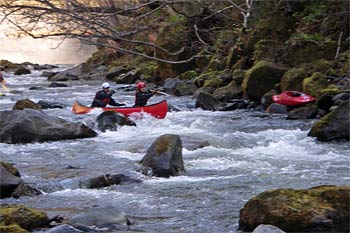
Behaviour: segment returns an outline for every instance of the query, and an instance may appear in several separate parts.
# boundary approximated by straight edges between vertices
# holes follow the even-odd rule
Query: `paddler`
[[[112,97],[112,96],[115,92],[114,90],[110,90],[110,84],[106,82],[102,84],[102,90],[96,92],[94,99],[91,105],[91,107],[106,107],[107,105],[116,106],[125,106],[125,104],[123,103],[117,103]]]

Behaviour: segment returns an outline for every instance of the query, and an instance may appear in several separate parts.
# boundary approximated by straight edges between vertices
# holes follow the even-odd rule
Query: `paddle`
[[[164,92],[155,90],[152,90],[150,91],[156,93],[167,96],[172,96]]]
[[[113,94],[117,97],[116,98],[119,100],[117,101],[123,104],[125,104],[126,107],[128,105],[128,103],[124,101],[120,98],[119,97],[116,93],[117,92],[113,90],[109,91],[114,93]]]

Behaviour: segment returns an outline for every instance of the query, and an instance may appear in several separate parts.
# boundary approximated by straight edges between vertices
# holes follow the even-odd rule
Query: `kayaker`
[[[135,101],[134,107],[144,106],[148,104],[147,103],[148,99],[152,97],[154,95],[154,91],[148,91],[144,82],[139,82],[136,84],[136,88]]]
[[[96,92],[93,102],[92,101],[91,107],[106,107],[107,105],[118,106],[125,106],[125,104],[123,103],[117,103],[112,97],[112,95],[116,92],[112,90],[111,91],[109,90],[110,86],[110,84],[106,82],[102,84],[102,90]]]

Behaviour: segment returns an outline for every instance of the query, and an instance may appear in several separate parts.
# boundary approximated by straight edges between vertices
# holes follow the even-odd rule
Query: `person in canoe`
[[[154,95],[154,91],[148,91],[144,82],[139,82],[136,84],[136,88],[135,101],[134,107],[144,106],[147,105],[148,100]]]
[[[102,84],[102,90],[96,92],[94,99],[91,105],[91,107],[106,107],[107,105],[118,106],[125,106],[125,104],[123,103],[117,103],[112,97],[112,95],[116,92],[112,90],[112,91],[109,90],[110,86],[110,84],[106,82]]]

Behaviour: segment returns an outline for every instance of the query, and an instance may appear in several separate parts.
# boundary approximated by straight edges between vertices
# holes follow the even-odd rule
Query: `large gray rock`
[[[350,115],[349,106],[349,100],[343,103],[333,111],[324,116],[318,121],[313,125],[307,136],[315,137],[321,141],[328,141],[341,139],[350,140],[350,129],[349,124],[350,126],[349,113]]]
[[[170,134],[166,134],[157,138],[152,144],[148,150],[146,154],[140,162],[144,167],[152,169],[152,175],[163,177],[167,177],[176,175],[180,172],[185,171],[183,162],[182,153],[182,143],[180,137],[177,135]]]
[[[0,190],[1,190],[0,194],[0,198],[6,198],[11,196],[13,192],[17,187],[17,186],[23,182],[21,178],[12,174],[0,163]]]
[[[93,137],[98,134],[84,124],[71,122],[65,120],[57,117],[50,116],[39,110],[27,109],[22,110],[4,111],[0,112],[0,142],[5,143],[21,143],[42,142],[54,140],[74,139],[79,138]]]
[[[195,106],[198,107],[202,108],[203,110],[216,111],[220,111],[224,109],[224,104],[216,99],[209,93],[204,91],[201,91],[197,93],[197,98]]]
[[[105,111],[98,116],[96,120],[98,124],[98,129],[102,131],[103,132],[107,131],[105,130],[116,131],[117,129],[117,125],[123,126],[124,125],[132,126],[136,126],[136,123],[126,117],[122,114],[114,111]]]

